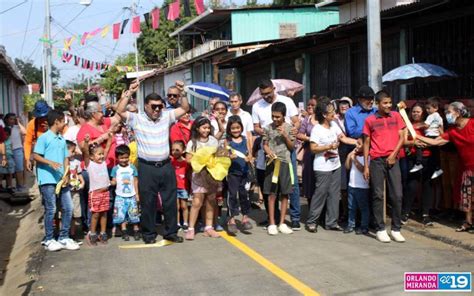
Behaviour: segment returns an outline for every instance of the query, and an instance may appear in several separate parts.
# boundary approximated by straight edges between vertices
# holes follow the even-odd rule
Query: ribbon
[[[228,170],[231,164],[231,161],[229,157],[221,156],[217,156],[217,147],[202,147],[192,154],[193,156],[191,161],[191,165],[195,173],[201,172],[204,168],[208,171],[212,178],[218,181],[222,181],[228,174]]]

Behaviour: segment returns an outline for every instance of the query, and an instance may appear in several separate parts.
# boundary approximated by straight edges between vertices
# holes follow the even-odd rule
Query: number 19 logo
[[[472,280],[470,272],[461,272],[457,273],[453,272],[454,273],[438,273],[438,291],[442,291],[442,290],[446,291],[469,292],[472,290]]]

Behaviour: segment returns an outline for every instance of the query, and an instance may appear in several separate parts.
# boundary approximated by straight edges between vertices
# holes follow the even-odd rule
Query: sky
[[[39,39],[43,36],[45,19],[45,0],[0,0],[0,45],[5,46],[8,55],[12,58],[32,59],[37,66],[41,66],[43,61],[43,44]],[[92,4],[88,6],[81,5],[79,0],[50,0],[51,14],[52,18],[51,31],[55,47],[62,48],[64,39],[75,35],[93,31],[94,29],[119,22],[130,17],[130,11],[122,8],[131,6],[132,0],[92,0]],[[130,22],[124,33],[118,40],[113,40],[111,30],[104,39],[98,35],[88,40],[85,45],[81,45],[76,41],[72,44],[70,53],[97,62],[112,63],[118,56],[134,51],[134,34],[130,33]],[[59,69],[61,77],[59,84],[63,85],[75,79],[97,75],[98,71],[84,70],[74,65],[73,61],[64,64],[53,52],[53,64]],[[138,5],[137,11],[140,16],[149,11],[154,7],[162,5],[163,0],[135,0]],[[235,0],[231,2],[239,5],[245,4],[246,0]],[[259,3],[268,3],[270,0],[260,0]]]

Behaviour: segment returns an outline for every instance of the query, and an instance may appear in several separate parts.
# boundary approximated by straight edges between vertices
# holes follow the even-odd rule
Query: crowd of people
[[[466,107],[460,101],[449,104],[445,111],[448,127],[439,113],[442,104],[438,98],[431,98],[423,105],[418,103],[410,108],[410,123],[397,112],[390,94],[383,90],[376,93],[368,86],[360,87],[354,101],[346,96],[337,100],[314,96],[308,100],[306,110],[299,110],[292,98],[277,93],[271,80],[262,80],[258,86],[262,99],[253,104],[251,114],[241,108],[243,101],[241,94],[233,93],[226,102],[211,97],[208,110],[198,113],[190,106],[181,81],[168,88],[166,99],[154,93],[144,96],[144,110],[138,110],[130,101],[139,86],[139,82],[132,83],[116,104],[105,107],[99,104],[97,97],[89,96],[76,107],[70,108],[70,115],[51,109],[41,101],[35,105],[35,117],[26,128],[25,157],[29,170],[35,162],[37,180],[45,209],[45,248],[50,251],[80,249],[76,226],[87,228],[86,241],[92,246],[107,243],[109,236],[121,236],[123,240],[142,240],[147,244],[156,243],[158,223],[163,223],[163,238],[176,243],[195,239],[195,234],[202,231],[205,237],[218,238],[221,230],[233,235],[253,229],[251,192],[258,191],[268,219],[260,222],[269,235],[290,234],[301,229],[302,221],[307,231],[315,233],[319,227],[345,233],[368,234],[370,229],[375,230],[375,238],[381,242],[406,241],[401,232],[402,225],[408,222],[417,193],[421,191],[422,217],[426,227],[433,225],[430,215],[433,199],[431,182],[442,175],[437,146],[452,142],[456,146],[463,165],[462,181],[459,185],[460,199],[459,208],[466,213],[466,220],[456,231],[472,231],[472,185],[474,158],[469,148],[474,142],[474,124]],[[391,224],[390,233],[385,229],[385,195],[390,206]],[[60,230],[56,237],[53,220],[58,219],[56,202],[60,205]],[[300,200],[305,197],[308,203],[308,215],[302,218]],[[298,173],[298,166],[302,166],[302,177]],[[409,133],[413,125],[416,135]],[[177,234],[181,228],[185,238]],[[221,224],[224,214],[227,222]],[[301,195],[299,176],[302,180]],[[290,220],[286,223],[287,210]]]

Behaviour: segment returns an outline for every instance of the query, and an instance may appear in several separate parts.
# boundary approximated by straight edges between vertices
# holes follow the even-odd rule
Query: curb
[[[466,243],[462,241],[445,236],[434,234],[426,230],[420,229],[419,228],[407,225],[403,225],[403,227],[402,228],[414,233],[425,236],[426,237],[435,240],[457,247],[470,251],[474,252],[474,245]]]

